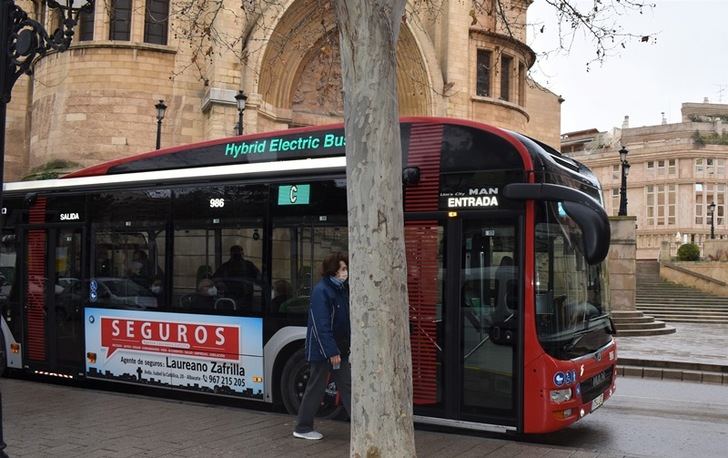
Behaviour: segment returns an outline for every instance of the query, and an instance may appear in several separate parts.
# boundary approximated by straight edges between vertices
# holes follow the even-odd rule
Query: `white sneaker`
[[[294,437],[303,439],[312,440],[319,440],[323,438],[322,434],[316,431],[312,431],[304,433],[300,433],[294,431],[293,434]]]

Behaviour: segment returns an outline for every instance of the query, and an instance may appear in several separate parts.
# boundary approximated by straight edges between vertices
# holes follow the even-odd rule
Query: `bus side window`
[[[272,287],[270,306],[270,313],[304,316],[308,312],[311,290],[320,277],[318,273],[321,262],[326,255],[334,251],[346,251],[348,247],[347,239],[348,235],[346,226],[297,226],[293,227],[273,227],[272,279]]]

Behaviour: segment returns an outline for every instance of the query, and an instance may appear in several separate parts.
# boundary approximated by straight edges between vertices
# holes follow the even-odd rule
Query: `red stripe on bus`
[[[437,402],[438,343],[436,306],[440,302],[438,277],[439,273],[438,254],[439,239],[438,234],[438,221],[406,221],[405,226],[405,240],[407,264],[407,275],[411,336],[413,395],[414,405],[433,404]]]

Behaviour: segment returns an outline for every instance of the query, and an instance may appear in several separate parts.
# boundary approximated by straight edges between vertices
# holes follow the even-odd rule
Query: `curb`
[[[659,379],[664,380],[692,382],[693,383],[704,383],[728,385],[728,366],[724,365],[654,360],[630,358],[619,358],[617,366],[617,375],[622,376]]]

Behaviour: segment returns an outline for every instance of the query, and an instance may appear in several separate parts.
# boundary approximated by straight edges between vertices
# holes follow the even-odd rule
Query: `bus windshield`
[[[582,233],[578,225],[568,216],[559,203],[548,202],[543,204],[543,211],[536,225],[536,247],[535,254],[536,276],[536,320],[539,340],[547,353],[559,359],[570,359],[595,351],[610,342],[613,329],[609,316],[607,275],[604,263],[589,265],[583,254]]]

